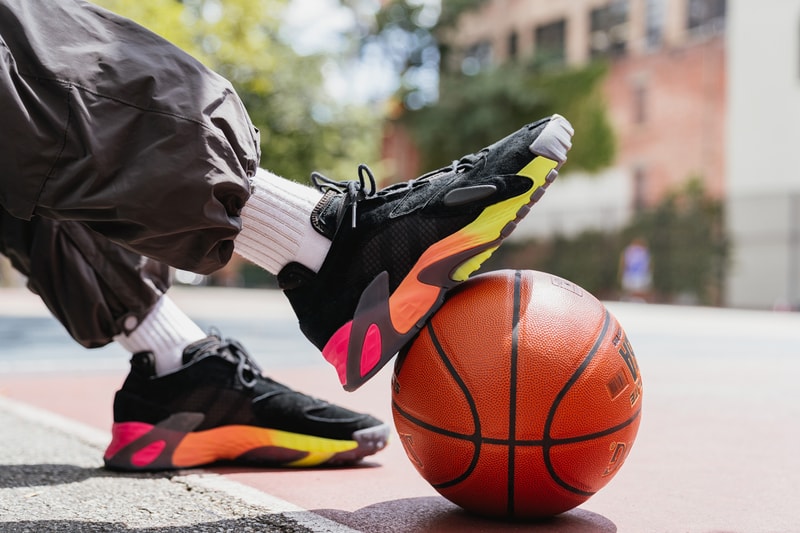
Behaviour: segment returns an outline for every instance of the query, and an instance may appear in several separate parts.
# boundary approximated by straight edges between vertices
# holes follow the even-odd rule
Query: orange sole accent
[[[356,441],[344,441],[291,433],[278,430],[253,427],[232,425],[186,434],[174,452],[172,462],[175,467],[183,468],[216,462],[222,460],[233,460],[250,451],[266,447],[276,447],[306,453],[303,458],[284,464],[284,466],[312,466],[322,464],[339,452],[348,451],[359,447]]]
[[[389,299],[390,316],[394,328],[401,334],[407,334],[417,323],[435,304],[444,288],[423,283],[418,278],[419,273],[427,267],[463,251],[477,248],[475,256],[465,262],[450,275],[453,283],[463,281],[483,263],[495,249],[486,250],[480,247],[501,239],[503,231],[508,224],[516,220],[521,209],[531,203],[534,192],[544,185],[548,174],[556,167],[558,163],[544,157],[538,156],[519,173],[533,179],[533,186],[525,193],[488,207],[471,223],[461,230],[434,244],[426,250]]]

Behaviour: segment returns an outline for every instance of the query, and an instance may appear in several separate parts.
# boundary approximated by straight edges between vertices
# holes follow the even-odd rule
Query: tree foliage
[[[263,167],[291,179],[305,182],[312,170],[320,170],[344,178],[352,177],[357,163],[375,161],[380,117],[364,107],[338,105],[325,91],[321,70],[326,57],[321,55],[299,55],[280,36],[281,17],[289,0],[96,0],[99,5],[134,20],[171,41],[232,82],[261,133]]]
[[[626,243],[636,236],[643,236],[651,250],[653,265],[653,284],[656,291],[673,299],[681,297],[707,304],[720,304],[722,287],[728,258],[729,243],[724,231],[723,206],[720,201],[710,198],[706,193],[701,179],[694,177],[689,179],[684,187],[668,195],[653,209],[639,213],[622,233]]]
[[[722,202],[709,196],[698,179],[692,178],[682,187],[668,195],[658,204],[637,214],[626,226],[616,231],[588,230],[574,236],[557,235],[553,239],[506,243],[483,267],[487,269],[502,267],[540,270],[556,274],[576,283],[601,298],[615,298],[619,293],[619,259],[623,249],[635,238],[644,239],[650,251],[653,267],[653,288],[655,301],[668,302],[684,301],[715,305],[722,303],[724,279],[729,257],[729,243],[724,231]]]
[[[442,0],[441,5],[441,12],[438,24],[439,28],[444,28],[453,27],[462,13],[479,9],[481,6],[489,0]]]
[[[567,117],[576,129],[569,161],[569,170],[597,171],[611,163],[615,147],[614,136],[606,115],[605,105],[600,95],[599,84],[606,71],[602,65],[595,64],[585,68],[541,74],[534,69],[515,64],[508,64],[468,77],[458,74],[445,74],[441,77],[439,102],[435,105],[406,113],[402,119],[409,127],[422,150],[425,167],[436,167],[474,149],[484,146],[506,135],[526,122],[557,113]]]
[[[403,111],[401,119],[408,128],[421,151],[423,167],[431,169],[504,136],[529,121],[556,113],[566,116],[575,125],[576,135],[568,169],[598,170],[610,164],[614,157],[615,141],[600,88],[606,70],[605,66],[599,63],[576,69],[554,69],[533,58],[527,61],[516,61],[485,68],[475,75],[469,76],[442,65],[442,53],[450,47],[443,39],[457,24],[460,15],[467,11],[478,9],[487,0],[442,0],[439,16],[433,24],[424,15],[427,4],[416,0],[393,0],[387,4],[378,16],[377,39],[382,42],[401,74],[401,83],[397,97]],[[438,84],[431,88],[431,70],[436,72]]]

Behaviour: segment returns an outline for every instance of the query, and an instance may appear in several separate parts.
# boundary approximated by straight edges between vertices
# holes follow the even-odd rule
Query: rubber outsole
[[[294,467],[341,466],[357,463],[365,457],[376,453],[386,446],[390,433],[388,423],[355,431],[351,440],[338,440],[287,432],[273,429],[239,425],[223,426],[202,431],[181,431],[175,427],[177,422],[188,420],[198,413],[182,413],[173,416],[156,425],[133,422],[115,423],[112,428],[112,441],[105,452],[104,461],[107,468],[125,471],[153,471],[189,468],[223,462],[228,463],[267,466]]]

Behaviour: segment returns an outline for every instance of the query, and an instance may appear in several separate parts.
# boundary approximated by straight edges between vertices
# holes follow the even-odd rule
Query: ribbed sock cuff
[[[152,352],[155,359],[156,373],[162,375],[173,371],[182,366],[182,357],[184,348],[190,344],[206,337],[206,333],[187,316],[168,296],[163,295],[141,324],[128,335],[119,335],[114,338],[122,347],[132,353],[147,351]]]
[[[235,241],[235,252],[275,275],[288,263],[296,261],[316,272],[321,266],[330,248],[331,241],[317,232],[310,223],[311,212],[322,196],[320,192],[310,187],[277,176],[263,169],[258,169],[253,181],[253,193],[242,211],[242,229]]]

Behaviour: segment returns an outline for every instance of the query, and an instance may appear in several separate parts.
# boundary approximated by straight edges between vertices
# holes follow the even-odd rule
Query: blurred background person
[[[652,264],[650,252],[644,240],[636,237],[622,252],[620,260],[620,280],[623,293],[622,298],[627,301],[646,302],[650,299],[652,280]]]

